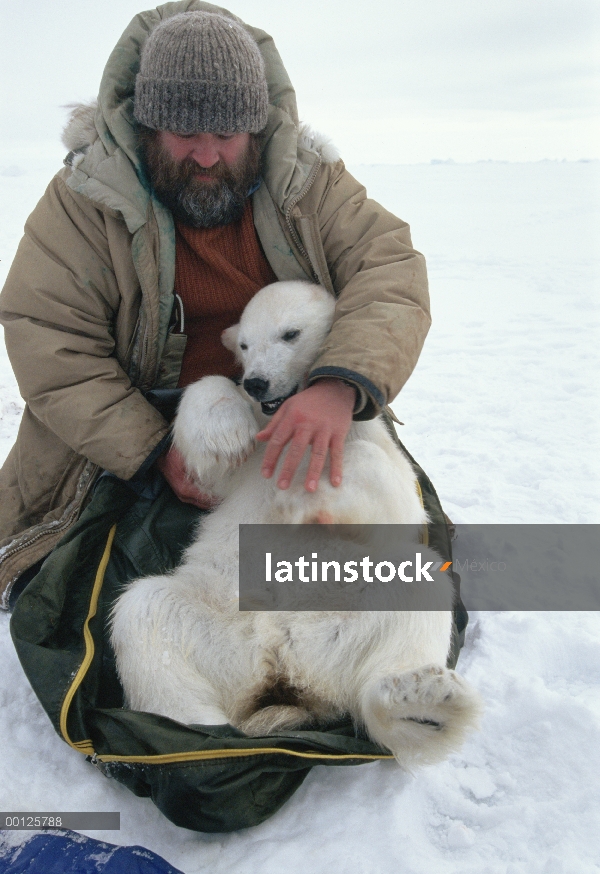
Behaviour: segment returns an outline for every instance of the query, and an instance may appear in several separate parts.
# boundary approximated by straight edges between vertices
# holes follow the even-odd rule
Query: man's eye
[[[295,329],[287,331],[282,337],[282,340],[286,342],[290,342],[297,338],[300,334],[300,330]]]
[[[227,141],[232,139],[236,135],[233,133],[220,133],[216,135],[220,140],[222,140]]]

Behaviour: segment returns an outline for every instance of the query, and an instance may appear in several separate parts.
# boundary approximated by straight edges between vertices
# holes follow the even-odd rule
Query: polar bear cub
[[[131,582],[114,606],[111,636],[128,707],[160,714],[187,724],[231,724],[253,736],[322,725],[347,713],[374,741],[389,749],[404,766],[438,761],[460,746],[468,731],[477,725],[480,709],[478,694],[456,673],[445,668],[451,637],[453,590],[449,576],[439,573],[430,588],[443,609],[415,611],[400,584],[390,589],[391,605],[380,611],[343,612],[302,608],[278,612],[238,610],[239,524],[248,523],[424,524],[426,520],[412,467],[390,437],[382,420],[354,423],[346,440],[343,483],[333,489],[325,469],[315,493],[306,492],[302,467],[288,490],[277,489],[276,476],[268,480],[260,474],[264,445],[256,446],[255,437],[284,400],[305,386],[306,377],[332,325],[334,300],[323,288],[306,282],[277,282],[259,291],[246,307],[239,323],[223,332],[223,343],[236,354],[244,372],[240,387],[221,376],[206,377],[185,389],[174,425],[174,441],[200,489],[221,501],[203,520],[181,566],[170,574]],[[424,558],[437,556],[423,547]]]

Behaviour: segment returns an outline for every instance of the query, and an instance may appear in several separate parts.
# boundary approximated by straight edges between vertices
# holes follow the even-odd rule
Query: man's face
[[[193,227],[213,227],[227,224],[241,218],[249,191],[259,174],[260,151],[257,138],[247,133],[222,134],[206,133],[183,135],[165,131],[144,130],[140,138],[142,156],[156,195],[173,213],[175,218]]]

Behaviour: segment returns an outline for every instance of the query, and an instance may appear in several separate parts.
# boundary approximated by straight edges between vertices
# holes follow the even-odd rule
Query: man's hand
[[[339,486],[342,480],[344,442],[351,425],[356,393],[352,387],[337,379],[321,379],[306,389],[286,400],[275,414],[270,424],[255,436],[257,440],[268,441],[261,472],[267,479],[272,476],[284,447],[290,442],[277,483],[280,489],[288,488],[308,445],[313,448],[304,487],[310,492],[315,491],[328,454],[330,455],[330,481],[333,486]]]
[[[156,461],[156,465],[169,484],[180,501],[191,504],[201,509],[211,509],[218,504],[219,500],[210,495],[201,492],[189,477],[182,457],[178,450],[172,446],[167,452],[162,454]]]

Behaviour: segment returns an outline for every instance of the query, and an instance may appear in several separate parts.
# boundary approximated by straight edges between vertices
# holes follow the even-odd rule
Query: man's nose
[[[208,134],[198,138],[194,145],[191,156],[199,166],[206,169],[210,168],[219,162],[220,158],[216,143],[211,135]]]

